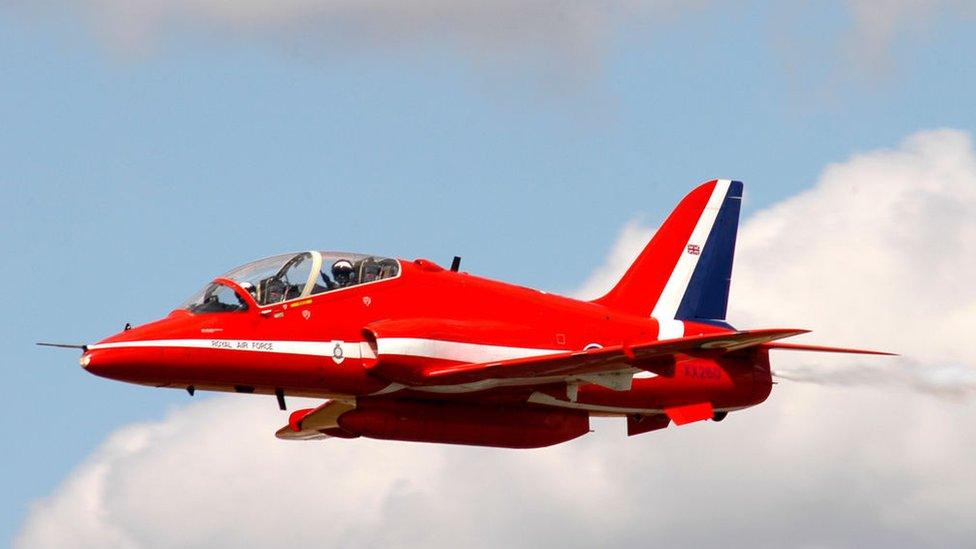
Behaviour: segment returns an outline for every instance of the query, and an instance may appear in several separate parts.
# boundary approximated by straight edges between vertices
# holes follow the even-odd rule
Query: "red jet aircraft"
[[[735,330],[725,320],[742,190],[741,182],[715,179],[688,193],[612,290],[598,300],[582,301],[458,272],[458,257],[450,270],[424,259],[405,260],[350,253],[312,251],[275,256],[241,266],[216,279],[166,318],[127,330],[82,349],[81,365],[95,375],[148,386],[275,395],[284,410],[286,395],[326,398],[320,407],[295,411],[276,435],[281,439],[370,438],[531,449],[566,442],[589,432],[590,416],[626,417],[628,435],[709,419],[720,422],[730,412],[762,403],[771,392],[770,349],[888,354],[775,342],[807,331],[795,329]]]

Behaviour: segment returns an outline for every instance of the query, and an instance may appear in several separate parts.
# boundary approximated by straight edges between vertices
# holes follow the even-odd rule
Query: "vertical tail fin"
[[[628,313],[657,318],[661,324],[661,337],[680,337],[683,333],[680,321],[691,320],[725,325],[729,288],[743,186],[740,181],[714,180],[703,184],[689,193],[678,205],[614,288],[595,302]]]

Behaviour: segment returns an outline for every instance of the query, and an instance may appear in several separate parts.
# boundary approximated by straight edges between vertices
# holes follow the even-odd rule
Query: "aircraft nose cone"
[[[81,366],[90,373],[98,376],[122,381],[137,382],[145,381],[146,375],[157,363],[155,353],[145,349],[111,348],[92,349],[83,354],[79,361]]]
[[[107,349],[101,349],[97,350],[91,350],[84,353],[79,360],[79,364],[88,372],[97,376],[118,379],[123,375],[126,369],[126,365],[121,363],[118,359],[117,353],[113,353]]]

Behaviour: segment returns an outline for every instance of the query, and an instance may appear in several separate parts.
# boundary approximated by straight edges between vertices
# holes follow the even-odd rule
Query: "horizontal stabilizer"
[[[822,346],[798,344],[780,343],[768,343],[762,346],[767,349],[778,350],[791,350],[800,351],[821,352],[836,353],[857,354],[887,356],[898,356],[897,354],[888,352],[868,350]]]

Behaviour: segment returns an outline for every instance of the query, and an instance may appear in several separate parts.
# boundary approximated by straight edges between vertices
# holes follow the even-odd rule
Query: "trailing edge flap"
[[[276,431],[276,438],[291,440],[313,440],[331,438],[324,431],[338,428],[338,417],[348,411],[355,409],[354,405],[339,400],[328,400],[317,408],[297,410],[290,415],[289,424]]]
[[[418,385],[438,385],[470,383],[488,379],[547,377],[576,378],[585,380],[585,376],[617,372],[629,368],[636,368],[667,376],[672,375],[675,355],[709,351],[720,354],[758,346],[771,341],[805,333],[808,331],[793,329],[765,329],[693,336],[632,345],[619,345],[583,351],[548,354],[540,356],[483,363],[468,363],[444,366],[420,367],[412,372],[411,379],[401,379],[395,380]]]

